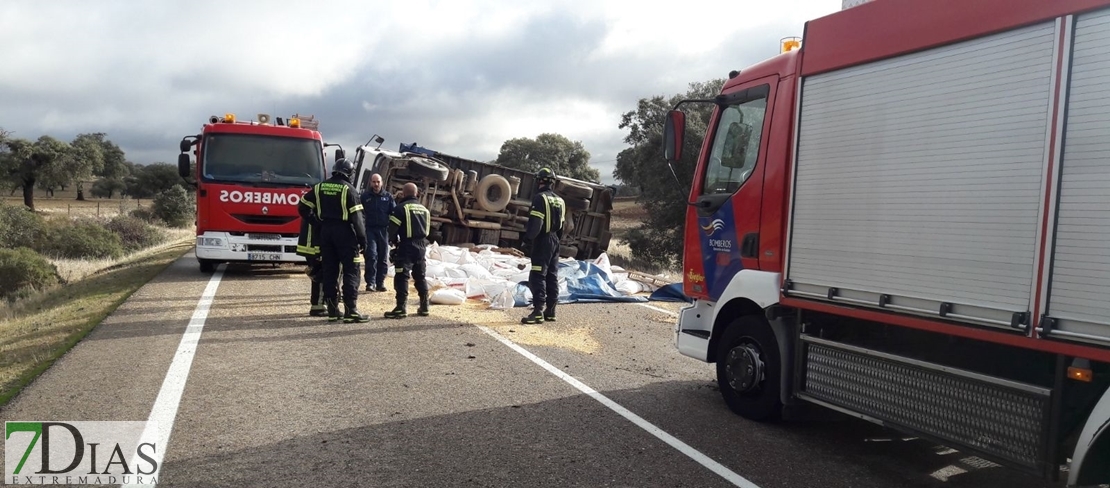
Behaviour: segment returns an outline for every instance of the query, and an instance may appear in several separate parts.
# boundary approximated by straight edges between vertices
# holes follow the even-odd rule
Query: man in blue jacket
[[[382,188],[383,184],[381,175],[375,173],[371,175],[370,188],[361,195],[367,235],[369,241],[364,254],[366,261],[365,275],[366,291],[386,292],[385,281],[388,270],[388,247],[387,230],[389,223],[389,217],[396,206],[393,196]]]

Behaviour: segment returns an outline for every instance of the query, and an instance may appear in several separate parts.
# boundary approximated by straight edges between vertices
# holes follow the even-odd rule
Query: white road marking
[[[152,477],[158,478],[166,452],[179,404],[191,367],[203,328],[224,271],[225,265],[220,265],[212,276],[197,305],[181,340],[150,414],[148,421],[153,421],[143,433],[141,442],[152,442],[156,447],[156,451],[152,456],[157,463],[157,469]],[[120,485],[124,486],[139,486],[137,485]]]
[[[671,315],[677,317],[678,315],[677,313],[672,311],[651,305],[644,303],[636,303],[639,305],[653,310]]]
[[[746,488],[758,488],[758,486],[720,464],[688,445],[630,411],[573,377],[548,363],[527,350],[485,326],[474,324],[481,330],[582,392],[596,400],[615,412],[728,481],[736,486]]]

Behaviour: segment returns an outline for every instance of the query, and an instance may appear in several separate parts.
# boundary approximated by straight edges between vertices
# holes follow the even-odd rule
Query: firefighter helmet
[[[557,179],[556,175],[550,168],[544,167],[539,170],[535,175],[536,181],[542,184],[553,184]]]
[[[332,170],[333,175],[336,174],[341,174],[345,176],[349,179],[352,175],[354,171],[354,164],[350,161],[344,158],[339,158],[334,164]]]

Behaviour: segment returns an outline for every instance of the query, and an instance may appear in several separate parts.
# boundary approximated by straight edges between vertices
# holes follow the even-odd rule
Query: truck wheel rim
[[[763,376],[764,364],[757,349],[751,344],[740,344],[730,350],[726,358],[726,377],[731,388],[738,392],[743,393],[756,389]]]

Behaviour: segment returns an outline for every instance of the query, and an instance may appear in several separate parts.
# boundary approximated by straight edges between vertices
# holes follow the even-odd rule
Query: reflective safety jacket
[[[412,246],[422,247],[426,245],[426,240],[430,233],[431,217],[430,212],[413,196],[400,201],[394,209],[389,219],[390,222],[388,232],[390,239],[397,237],[396,241],[403,247]]]
[[[565,203],[563,199],[554,193],[551,189],[547,189],[534,196],[526,229],[526,237],[529,241],[541,236],[553,235],[561,239],[565,220]]]
[[[364,218],[362,214],[363,207],[354,188],[342,176],[334,175],[332,177],[313,186],[300,200],[298,207],[299,214],[305,219],[311,219],[322,225],[346,224],[351,226],[357,237],[360,244],[364,247],[367,242]]]

